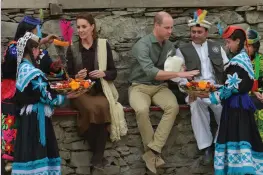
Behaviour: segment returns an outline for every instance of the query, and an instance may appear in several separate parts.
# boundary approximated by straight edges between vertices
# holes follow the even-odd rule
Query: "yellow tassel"
[[[204,10],[203,9],[202,14],[199,15],[198,19],[198,23],[202,23],[205,18],[207,14],[207,12],[208,11]]]

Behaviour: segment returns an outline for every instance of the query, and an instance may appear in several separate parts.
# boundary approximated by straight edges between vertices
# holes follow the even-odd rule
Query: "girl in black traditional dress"
[[[12,168],[12,175],[45,175],[49,174],[56,175],[60,175],[61,171],[60,167],[61,163],[58,147],[51,119],[54,107],[62,104],[64,100],[65,96],[61,95],[58,95],[50,88],[45,75],[40,69],[36,68],[36,61],[39,55],[39,38],[35,35],[33,33],[27,32],[24,36],[18,40],[17,47],[17,52],[18,54],[17,59],[18,71],[16,83],[16,104],[19,110],[19,115],[15,116],[19,119],[19,124],[17,128],[17,133],[15,145],[14,160]],[[78,96],[75,94],[71,94],[66,97],[69,98],[73,98]]]
[[[229,26],[223,34],[227,46],[234,56],[225,68],[226,80],[224,86],[219,90],[210,94],[209,96],[212,103],[217,104],[222,102],[223,108],[220,124],[218,137],[216,143],[214,163],[215,175],[258,175],[263,174],[263,145],[254,117],[255,107],[249,95],[249,93],[253,86],[254,80],[254,73],[250,58],[244,48],[247,41],[246,38],[246,32],[238,26]]]
[[[14,100],[16,78],[17,68],[17,42],[19,38],[24,36],[27,31],[31,32],[35,34],[40,33],[37,29],[39,29],[37,26],[41,25],[41,21],[28,16],[25,16],[19,24],[15,35],[14,40],[9,43],[4,56],[2,60],[1,69],[1,78],[2,76],[1,85],[1,100],[2,124],[1,122],[2,130],[2,140],[1,144],[2,152],[1,150],[2,162],[2,173],[4,173],[4,163],[7,161],[13,161],[14,145],[15,140],[16,136],[16,130],[18,122],[15,117],[16,111]],[[38,62],[38,66],[44,73],[49,74],[53,74],[57,76],[64,76],[64,73],[60,67],[60,61],[53,62],[46,50],[42,50]],[[40,44],[44,44],[51,41],[54,35],[50,35],[41,39]],[[11,167],[8,163],[5,169],[9,171]]]

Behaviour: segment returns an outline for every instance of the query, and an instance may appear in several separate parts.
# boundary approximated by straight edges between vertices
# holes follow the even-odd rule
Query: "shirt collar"
[[[205,46],[203,47],[207,46],[207,40],[202,44],[197,44],[192,41],[192,45],[196,47],[201,47]]]
[[[79,47],[80,49],[79,50],[85,49],[88,50],[95,50],[96,48],[97,42],[97,38],[95,41],[94,39],[92,46],[88,49],[84,48],[82,44],[81,45],[81,40],[79,43]]]
[[[151,32],[150,37],[151,42],[156,44],[156,43],[160,45],[162,48],[166,43],[165,39],[162,44],[161,46],[158,40],[157,40],[153,33],[152,34]]]
[[[152,32],[150,35],[151,42],[154,43],[158,43],[158,41]]]

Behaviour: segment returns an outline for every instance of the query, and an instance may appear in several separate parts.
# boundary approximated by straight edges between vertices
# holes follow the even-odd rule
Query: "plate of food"
[[[51,89],[55,90],[56,91],[60,94],[66,95],[72,93],[72,92],[77,93],[84,93],[89,91],[95,83],[96,82],[94,82],[90,80],[71,79],[70,79],[69,80],[55,81],[49,82],[50,84]]]
[[[184,90],[186,93],[194,95],[196,93],[201,93],[203,94],[213,92],[218,90],[222,85],[219,85],[213,84],[207,81],[202,80],[200,81],[192,81],[188,82],[185,84],[181,84],[180,87],[183,91]]]

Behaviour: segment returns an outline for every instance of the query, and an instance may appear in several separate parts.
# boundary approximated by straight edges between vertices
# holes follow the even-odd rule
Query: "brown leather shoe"
[[[156,155],[156,168],[157,168],[165,164],[165,162],[161,157],[160,155]]]
[[[145,152],[143,156],[142,157],[142,158],[145,162],[147,167],[152,173],[156,174],[157,170],[156,172],[156,155],[150,150],[146,152]]]

